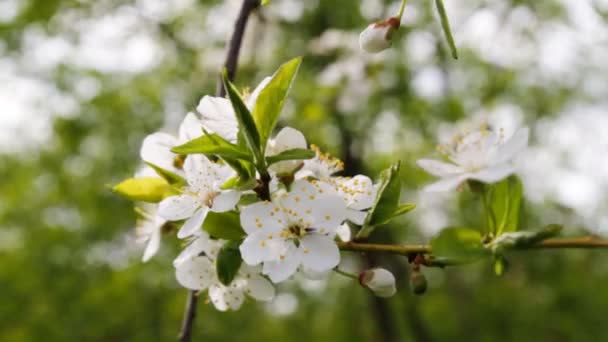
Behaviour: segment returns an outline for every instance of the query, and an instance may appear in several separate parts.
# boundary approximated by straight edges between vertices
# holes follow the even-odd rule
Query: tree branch
[[[230,40],[229,47],[224,64],[227,74],[229,80],[233,81],[236,74],[237,65],[239,54],[248,20],[250,15],[260,4],[260,0],[244,0],[234,25],[234,29]],[[181,342],[190,342],[192,338],[193,323],[196,316],[198,299],[196,291],[189,291],[181,327],[178,339]],[[216,90],[216,96],[222,97],[226,95],[221,76],[220,74]]]
[[[547,239],[536,244],[528,246],[514,247],[515,250],[540,249],[570,249],[574,248],[583,249],[608,248],[608,240],[601,239],[591,236],[585,236],[576,238],[557,238]],[[342,250],[365,252],[384,252],[403,255],[407,256],[415,254],[428,254],[432,253],[432,249],[430,245],[403,245],[381,244],[362,243],[350,242],[338,242],[338,247]]]

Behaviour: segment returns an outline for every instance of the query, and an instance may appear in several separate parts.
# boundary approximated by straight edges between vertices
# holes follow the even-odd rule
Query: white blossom
[[[519,152],[527,146],[529,133],[528,127],[520,129],[509,139],[505,141],[503,131],[495,132],[483,126],[480,129],[466,135],[455,137],[450,144],[442,145],[438,147],[439,152],[445,155],[452,163],[447,163],[430,159],[422,159],[417,161],[418,165],[428,172],[442,179],[426,187],[424,191],[433,192],[448,191],[456,188],[467,179],[477,180],[486,183],[493,183],[501,180],[514,173],[516,168],[510,163]]]
[[[176,278],[181,285],[191,290],[200,291],[208,290],[209,300],[219,311],[235,310],[239,309],[243,302],[246,295],[261,301],[269,301],[275,296],[275,290],[272,284],[260,274],[260,267],[251,267],[243,263],[233,280],[227,287],[218,280],[215,265],[215,260],[224,241],[220,240],[213,240],[204,232],[200,232],[187,248],[175,259],[174,264],[176,271]]]
[[[274,139],[269,139],[266,149],[266,156],[273,156],[290,149],[294,149],[298,148],[303,149],[307,149],[307,143],[303,134],[299,131],[290,127],[286,127],[281,129]],[[287,160],[272,164],[269,168],[269,170],[279,175],[286,174],[290,174],[297,170],[305,162],[302,160]]]
[[[360,283],[364,286],[371,290],[376,296],[386,298],[393,296],[396,293],[395,278],[391,272],[385,269],[381,268],[373,268],[360,273],[359,278]]]
[[[360,48],[366,52],[375,53],[380,52],[391,47],[392,43],[391,38],[393,34],[400,26],[399,19],[395,18],[390,18],[384,21],[381,21],[370,24],[365,30],[360,33],[359,40]]]
[[[304,164],[301,170],[296,173],[296,178],[300,179],[309,177],[319,179],[329,178],[333,175],[343,170],[344,166],[343,162],[327,153],[322,152],[315,144],[311,144],[310,149],[315,152],[315,157],[310,159],[304,160]]]
[[[227,165],[212,162],[203,155],[189,155],[184,164],[184,170],[188,186],[183,190],[182,194],[165,198],[159,205],[159,214],[166,219],[171,221],[186,220],[177,235],[181,239],[192,235],[200,229],[209,211],[218,212],[225,212],[233,209],[240,198],[240,192],[233,190],[222,190],[221,186],[229,179],[235,175],[234,171]]]
[[[367,213],[365,210],[373,206],[377,192],[378,186],[373,184],[369,177],[362,175],[358,175],[354,177],[338,177],[324,178],[317,181],[313,180],[312,182],[315,186],[328,191],[335,191],[344,201],[347,208],[347,219],[352,222],[358,225],[363,225]]]
[[[285,280],[295,273],[300,266],[313,272],[325,272],[336,266],[340,260],[339,250],[334,240],[336,231],[346,217],[346,209],[343,199],[336,195],[326,193],[305,180],[297,180],[292,184],[290,192],[279,191],[273,195],[273,201],[258,202],[242,208],[241,213],[241,224],[248,235],[240,247],[241,254],[245,262],[250,265],[263,264],[262,272],[270,277],[273,282],[277,283]]]
[[[146,262],[152,258],[158,251],[160,247],[162,231],[163,226],[168,222],[157,213],[158,205],[154,204],[147,204],[147,203],[136,209],[141,217],[137,220],[136,227],[137,241],[141,243],[146,243],[146,245],[142,259],[143,262]]]

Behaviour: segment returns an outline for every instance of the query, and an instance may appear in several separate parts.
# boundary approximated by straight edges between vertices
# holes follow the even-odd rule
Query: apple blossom
[[[260,202],[243,207],[241,211],[241,223],[248,236],[240,246],[242,258],[249,265],[263,264],[262,273],[268,275],[272,281],[276,283],[288,279],[301,266],[314,272],[325,272],[336,266],[340,260],[339,250],[334,240],[338,228],[346,218],[346,209],[343,199],[334,194],[326,193],[305,180],[297,180],[292,184],[290,192],[280,191],[274,194],[272,202],[268,201]]]
[[[266,155],[271,156],[276,155],[287,150],[296,148],[307,149],[307,144],[304,135],[299,131],[290,127],[284,127],[274,138],[269,140],[266,149]],[[288,160],[276,163],[270,166],[269,170],[274,172],[279,175],[286,174],[291,174],[304,164],[304,160]]]
[[[337,177],[325,178],[318,180],[313,180],[311,184],[323,189],[330,189],[334,191],[343,198],[347,207],[347,219],[352,222],[358,225],[363,225],[367,212],[365,210],[373,206],[378,188],[378,186],[374,186],[370,178],[363,175],[358,175],[354,177]]]
[[[203,155],[190,155],[185,159],[184,170],[188,186],[183,190],[182,194],[165,198],[159,205],[159,214],[164,218],[171,221],[186,220],[177,235],[181,239],[192,235],[200,229],[209,211],[218,212],[225,212],[233,209],[240,198],[240,192],[233,190],[222,190],[221,186],[229,179],[235,175],[234,171],[227,165],[212,162]]]
[[[136,233],[138,237],[138,242],[142,243],[146,243],[146,245],[142,259],[143,263],[149,260],[156,254],[159,249],[161,240],[162,230],[167,221],[157,214],[158,204],[145,204],[135,210],[142,216],[137,220],[136,227]]]
[[[325,153],[320,150],[318,146],[311,144],[309,148],[315,152],[315,157],[310,159],[304,160],[303,168],[296,173],[296,178],[300,179],[309,177],[319,179],[323,179],[328,178],[344,169],[344,163],[340,160],[332,156],[328,153]]]
[[[392,45],[391,38],[394,32],[399,29],[400,23],[399,19],[394,16],[383,21],[379,21],[371,24],[363,31],[361,33],[359,39],[360,48],[366,52],[375,53],[388,49]]]
[[[418,166],[430,173],[441,178],[439,181],[426,187],[424,191],[431,192],[449,191],[456,188],[467,179],[477,180],[486,183],[493,183],[501,180],[515,172],[515,168],[510,162],[519,152],[527,146],[529,131],[527,127],[519,129],[508,140],[504,139],[503,131],[495,132],[483,125],[480,129],[466,135],[455,137],[450,144],[442,145],[438,147],[439,152],[446,156],[453,163],[447,163],[430,159],[422,159],[417,161]]]

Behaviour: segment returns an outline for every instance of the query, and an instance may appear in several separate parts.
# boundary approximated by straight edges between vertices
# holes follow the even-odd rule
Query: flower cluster
[[[195,291],[207,291],[210,302],[220,311],[239,309],[246,297],[264,301],[271,300],[275,293],[274,285],[292,278],[296,273],[315,278],[337,269],[341,259],[338,240],[347,241],[353,232],[359,238],[366,238],[375,227],[411,210],[414,204],[400,204],[399,163],[385,171],[376,185],[365,175],[346,177],[336,175],[345,168],[342,162],[308,143],[302,132],[286,126],[273,135],[280,109],[300,61],[296,59],[284,64],[274,76],[266,78],[250,95],[242,95],[225,79],[228,98],[206,96],[202,98],[195,113],[188,113],[180,126],[177,136],[158,132],[144,138],[140,156],[145,165],[134,177],[116,186],[116,191],[132,199],[146,203],[139,206],[140,219],[137,226],[140,240],[148,243],[142,260],[147,261],[159,250],[162,236],[175,231],[177,238],[184,240],[185,248],[173,262],[177,280],[182,286]],[[527,144],[528,130],[522,129],[506,142],[502,133],[483,128],[479,131],[455,138],[451,144],[440,147],[440,151],[455,164],[425,159],[417,161],[421,167],[443,179],[427,188],[432,191],[449,190],[468,179],[489,183],[497,182],[515,172],[509,161]],[[375,268],[360,273],[359,282],[378,296],[389,297],[395,293],[395,279],[388,270]]]

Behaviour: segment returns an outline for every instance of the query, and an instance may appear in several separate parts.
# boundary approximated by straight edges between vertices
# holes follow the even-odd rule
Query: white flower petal
[[[248,108],[248,109],[253,110],[255,104],[259,95],[261,92],[268,84],[272,79],[272,77],[265,77],[258,85],[251,94],[247,97],[245,101]]]
[[[321,272],[327,271],[338,265],[340,261],[340,255],[338,247],[332,238],[318,234],[310,234],[304,236],[301,240],[300,249],[302,252],[302,262],[305,267],[312,270],[312,271]]]
[[[502,164],[504,165],[500,165],[492,167],[470,174],[469,178],[481,181],[485,183],[494,183],[499,181],[507,177],[515,172],[515,168],[513,166],[506,164]]]
[[[187,194],[183,194],[165,198],[159,204],[158,214],[167,220],[174,221],[185,219],[191,217],[201,204],[198,197]]]
[[[353,223],[359,225],[363,225],[364,222],[367,215],[367,212],[350,209],[347,209],[347,213],[346,215],[348,220]]]
[[[338,192],[344,197],[349,208],[360,210],[370,208],[374,203],[378,187],[374,185],[369,177],[362,175],[358,175],[352,178],[332,178],[334,181]]]
[[[178,133],[180,144],[182,144],[199,137],[203,135],[202,125],[201,122],[193,112],[189,112],[185,117],[179,127]]]
[[[271,282],[259,274],[255,274],[250,276],[247,280],[247,286],[245,291],[248,295],[257,300],[264,301],[268,301],[273,299],[275,295],[275,289]]]
[[[442,177],[446,177],[462,173],[464,171],[461,167],[454,165],[431,159],[421,159],[416,162],[419,167],[420,167],[429,173],[435,176]]]
[[[463,181],[467,179],[468,174],[460,174],[462,175],[451,176],[453,177],[444,178],[432,184],[425,187],[424,190],[426,192],[445,192],[453,190],[457,188]]]
[[[346,242],[350,241],[352,237],[352,233],[350,227],[346,224],[342,224],[337,230],[336,232],[338,237],[343,241]]]
[[[176,278],[181,285],[192,290],[202,290],[207,288],[211,284],[215,277],[215,269],[213,264],[207,257],[201,256],[193,257],[177,265],[176,270]]]
[[[316,199],[310,203],[309,209],[313,218],[312,227],[315,228],[318,233],[322,234],[326,234],[333,238],[336,230],[346,219],[347,215],[347,208],[342,198],[335,195],[327,195],[323,194],[316,197]]]
[[[203,155],[199,154],[192,154],[187,156],[184,165],[184,170],[186,177],[186,179],[193,191],[197,192],[206,193],[210,191],[214,182],[217,178],[213,163]]]
[[[253,266],[265,261],[271,261],[279,259],[280,255],[284,255],[288,247],[291,242],[287,242],[275,235],[260,232],[248,235],[239,247],[243,261],[247,264]]]
[[[209,131],[217,134],[229,141],[236,143],[238,131],[238,125],[234,111],[230,102],[228,99],[219,97],[204,96],[199,103],[196,110],[201,114],[201,124]]]
[[[194,214],[194,215],[186,220],[178,232],[177,237],[181,239],[194,235],[201,230],[201,227],[209,211],[209,207],[200,207]]]
[[[229,309],[234,310],[238,310],[244,301],[244,296],[242,288],[236,288],[231,286],[227,287],[220,284],[214,284],[209,287],[208,295],[211,301],[217,310],[222,311],[226,311]]]
[[[160,226],[154,231],[153,231],[147,244],[141,261],[145,262],[149,261],[157,252],[159,250],[161,239],[161,230],[162,226]]]
[[[174,165],[176,154],[172,153],[170,149],[178,144],[177,138],[169,134],[159,132],[148,135],[144,138],[140,152],[140,156],[142,160],[156,165],[164,169],[175,172],[179,172]]]
[[[365,30],[360,33],[359,40],[360,48],[364,51],[372,53],[383,51],[391,46],[390,31],[394,29],[389,26],[380,26],[376,23],[371,23]]]
[[[293,275],[296,271],[301,262],[301,254],[300,250],[291,243],[286,251],[281,258],[276,261],[268,261],[264,262],[263,267],[263,273],[269,276],[269,277],[273,283],[278,283],[284,281]]]
[[[173,262],[174,267],[176,267],[180,264],[194,257],[199,256],[202,252],[207,253],[213,247],[213,243],[214,244],[222,243],[218,241],[220,240],[211,241],[209,236],[206,232],[202,230],[196,234],[196,238],[185,248],[182,251],[178,256]]]
[[[211,210],[214,212],[225,212],[233,209],[238,202],[240,198],[241,192],[234,190],[229,190],[227,191],[222,191],[218,196],[214,198],[213,203]]]
[[[512,137],[501,146],[498,149],[495,160],[494,159],[495,164],[500,164],[508,161],[512,159],[528,145],[529,133],[529,129],[526,127],[524,127],[515,132]]]
[[[270,140],[266,149],[266,154],[269,156],[276,155],[282,152],[290,149],[301,148],[305,149],[307,146],[306,140],[303,134],[299,131],[290,127],[285,127],[279,132],[275,138]],[[291,173],[299,167],[303,162],[303,160],[291,160],[289,161],[283,161],[273,164],[269,168],[270,170],[279,174],[287,174]]]
[[[281,208],[271,202],[265,201],[267,202],[258,202],[241,208],[240,220],[243,228],[248,235],[257,232],[263,232],[269,234],[274,234],[279,232],[284,228],[287,223],[287,221]]]

